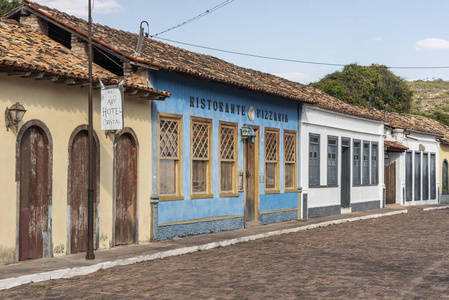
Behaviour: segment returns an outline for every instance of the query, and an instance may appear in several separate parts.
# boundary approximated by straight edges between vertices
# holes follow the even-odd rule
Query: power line
[[[291,59],[258,55],[234,51],[226,50],[210,47],[197,45],[189,43],[176,41],[174,40],[158,37],[154,37],[161,40],[162,40],[180,44],[194,47],[216,51],[226,53],[244,56],[265,59],[272,60],[289,62],[307,64],[317,65],[332,66],[343,67],[348,64],[343,64],[323,62],[308,61]],[[387,68],[392,69],[449,69],[449,66],[387,66]]]
[[[209,9],[202,13],[190,19],[179,24],[168,29],[151,36],[151,37],[155,37],[159,35],[167,32],[185,25],[203,17],[231,3],[236,0],[227,0],[225,1],[210,9]]]

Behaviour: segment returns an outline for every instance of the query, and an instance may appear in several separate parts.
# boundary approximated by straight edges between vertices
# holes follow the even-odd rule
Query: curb
[[[87,275],[103,269],[113,268],[112,267],[129,265],[137,263],[197,252],[215,248],[228,246],[244,242],[252,241],[269,237],[313,229],[323,227],[361,220],[371,219],[407,213],[407,209],[385,213],[363,216],[324,222],[288,229],[274,231],[242,237],[216,242],[209,243],[197,246],[185,247],[177,249],[160,252],[148,255],[140,256],[131,258],[99,263],[94,265],[81,267],[71,268],[33,274],[16,277],[0,280],[0,290],[4,290],[16,287],[25,284],[33,283],[58,279],[66,279],[78,276]],[[436,209],[449,208],[449,206],[445,207],[434,208]]]
[[[423,211],[427,211],[436,210],[448,209],[449,207],[449,206],[439,206],[437,207],[432,207],[424,208]]]

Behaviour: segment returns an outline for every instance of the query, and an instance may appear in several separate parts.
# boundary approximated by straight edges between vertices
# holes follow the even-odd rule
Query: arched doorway
[[[69,246],[68,244],[69,253],[75,253],[87,250],[87,240],[88,233],[87,229],[88,215],[88,197],[87,193],[88,187],[88,163],[89,159],[88,140],[88,125],[81,125],[74,130],[69,140],[68,155],[69,159],[68,176],[68,199],[69,237]],[[94,157],[93,165],[94,187],[94,203],[98,204],[99,166],[99,144],[97,136],[94,131]],[[97,205],[94,204],[96,220],[94,228],[98,226],[98,212]],[[96,237],[96,244],[98,248],[98,237]]]
[[[137,242],[137,158],[138,146],[136,137],[134,133],[131,129],[124,129],[116,136],[114,148],[115,188],[115,222],[114,227],[115,236],[114,240],[116,245],[123,245]]]
[[[17,156],[16,174],[19,184],[19,208],[18,257],[19,261],[43,257],[49,257],[52,255],[51,234],[51,207],[52,177],[52,143],[51,136],[47,127],[41,121],[33,120],[26,123],[19,132],[17,139]]]

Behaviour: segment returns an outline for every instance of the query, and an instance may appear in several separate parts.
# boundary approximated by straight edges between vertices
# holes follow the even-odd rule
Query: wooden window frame
[[[297,165],[297,132],[293,130],[284,130],[284,142],[283,140],[284,145],[284,193],[298,192],[297,189],[297,169],[296,171]],[[286,154],[287,153],[286,148],[286,136],[288,135],[292,135],[294,143],[293,147],[294,155],[294,160],[292,161],[287,161]],[[293,185],[292,187],[288,187],[286,186],[285,173],[286,168],[285,167],[288,163],[292,165],[292,181]]]
[[[378,143],[376,142],[372,142],[371,145],[371,184],[374,185],[378,185],[379,181],[379,150]],[[374,153],[374,149],[376,149],[375,156]]]
[[[320,187],[320,144],[321,146],[320,139],[320,135],[318,134],[310,133],[309,136],[308,158],[309,179],[309,187]],[[312,181],[312,177],[313,175],[311,166],[310,162],[311,162],[310,156],[311,150],[311,145],[317,145],[317,173],[317,182],[315,185]],[[312,142],[311,139],[313,138],[317,138],[317,142]]]
[[[436,187],[436,154],[434,153],[430,153],[429,169],[430,173],[429,172],[430,182],[430,199],[434,200],[435,199],[437,198]]]
[[[413,199],[414,187],[413,189],[414,173],[414,167],[413,162],[414,156],[412,151],[406,151],[405,158],[405,169],[406,173],[405,180],[405,200],[408,201],[412,201]]]
[[[264,133],[264,169],[265,174],[264,193],[267,194],[271,194],[280,193],[280,185],[279,166],[280,154],[279,156],[280,146],[279,144],[280,140],[280,130],[277,128],[272,128],[266,127]],[[276,159],[274,160],[267,160],[267,133],[274,133],[276,137]],[[266,187],[267,183],[267,163],[274,163],[275,165],[275,169],[274,173],[275,179],[275,187],[273,188],[268,188]]]
[[[429,166],[429,153],[427,152],[423,152],[422,155],[422,181],[421,179],[422,185],[422,200],[429,200],[430,192],[430,185]]]
[[[162,120],[178,120],[178,156],[175,158],[169,158],[177,161],[176,172],[176,190],[175,194],[167,195],[163,195],[159,194],[159,201],[183,200],[184,198],[182,195],[182,140],[182,119],[183,121],[182,115],[173,114],[165,113],[158,113],[158,120],[157,127],[158,125],[157,134],[157,152],[158,164],[157,171],[158,177],[157,184],[158,192],[160,192],[160,161],[165,158],[160,156],[160,124]]]
[[[239,197],[238,188],[238,124],[236,123],[227,122],[223,121],[219,121],[219,129],[218,133],[219,137],[219,151],[218,155],[219,159],[219,197]],[[221,132],[221,128],[225,128],[223,127],[233,128],[234,132],[234,159],[223,159],[221,154],[222,138]],[[222,162],[233,162],[232,169],[232,173],[234,176],[232,183],[232,192],[227,191],[223,192],[221,190],[221,178],[222,174],[221,172]]]
[[[362,185],[366,186],[371,184],[370,177],[371,177],[370,170],[370,162],[371,162],[370,158],[371,152],[370,141],[363,141],[362,146],[363,144],[361,151],[361,158],[362,166],[361,164],[362,174]],[[367,166],[364,165],[365,161],[365,148],[366,148],[368,153],[366,154],[367,160]],[[364,146],[368,145],[367,146],[367,147]]]
[[[422,156],[420,151],[415,151],[414,154],[414,175],[413,179],[414,183],[414,198],[412,198],[416,201],[418,201],[422,200],[421,197],[422,188],[421,184],[422,180],[422,164],[421,159],[422,161]]]
[[[356,186],[360,186],[361,184],[361,144],[362,146],[361,140],[353,140],[353,153],[352,157],[353,173],[353,185]],[[356,159],[355,155],[358,155],[357,159]],[[358,165],[355,165],[357,161]],[[357,144],[358,146],[355,145]]]
[[[212,125],[212,119],[203,118],[197,117],[192,116],[190,124],[190,162],[191,160],[190,169],[190,199],[194,199],[213,198],[212,189],[212,150],[213,146]],[[193,157],[193,133],[193,124],[207,124],[208,128],[209,145],[208,146],[208,158],[204,159],[196,158]],[[193,163],[195,160],[199,160],[207,162],[206,171],[206,188],[204,192],[193,193]]]
[[[328,140],[327,159],[327,185],[330,186],[338,186],[338,137],[336,136],[328,136]],[[336,149],[335,150],[335,157],[334,159],[328,156],[331,154],[330,148],[331,149],[332,148]],[[333,166],[329,165],[329,162],[332,162],[333,159],[335,162],[335,166]],[[331,172],[334,172],[335,183],[332,179]],[[329,141],[335,141],[335,145],[331,145]]]

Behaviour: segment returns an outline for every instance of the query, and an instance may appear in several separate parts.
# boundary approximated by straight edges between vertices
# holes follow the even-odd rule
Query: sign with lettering
[[[119,130],[123,129],[124,123],[123,113],[124,91],[122,83],[118,85],[104,86],[102,84],[101,95],[101,130]]]
[[[205,110],[212,110],[218,112],[241,115],[245,116],[247,112],[250,120],[253,121],[255,117],[259,119],[263,119],[275,121],[288,123],[288,117],[287,113],[282,113],[270,110],[258,109],[260,108],[255,109],[253,106],[247,107],[243,105],[208,99],[190,96],[190,107]]]

